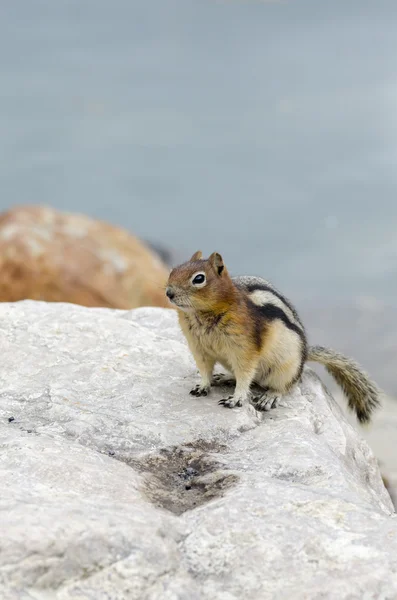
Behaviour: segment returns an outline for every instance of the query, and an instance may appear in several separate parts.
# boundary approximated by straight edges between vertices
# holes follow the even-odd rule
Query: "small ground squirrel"
[[[207,396],[212,385],[236,384],[234,395],[218,402],[227,407],[241,406],[249,401],[251,384],[258,384],[262,390],[261,395],[254,400],[256,409],[265,410],[276,407],[280,396],[286,393],[300,380],[304,365],[308,360],[323,364],[345,393],[350,409],[355,411],[360,422],[369,422],[372,412],[379,404],[379,389],[354,361],[332,350],[318,346],[308,346],[305,331],[296,311],[288,300],[266,280],[256,277],[230,277],[220,254],[214,252],[206,261],[200,252],[196,252],[189,261],[173,269],[170,274],[165,294],[177,308],[180,324],[201,375],[201,382],[189,392],[196,396]],[[235,380],[220,375],[213,377],[213,369],[217,361],[235,376]]]

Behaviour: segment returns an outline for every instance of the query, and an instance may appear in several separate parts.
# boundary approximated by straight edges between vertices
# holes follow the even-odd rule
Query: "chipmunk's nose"
[[[166,288],[166,293],[167,297],[171,300],[175,297],[175,292],[169,287]]]

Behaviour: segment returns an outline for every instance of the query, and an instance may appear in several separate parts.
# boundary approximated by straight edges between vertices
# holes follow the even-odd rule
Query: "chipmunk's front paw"
[[[190,395],[197,397],[206,396],[208,395],[210,390],[210,386],[202,386],[201,384],[197,384],[190,392]]]
[[[233,396],[229,396],[228,398],[223,399],[218,402],[219,405],[223,405],[224,407],[233,408],[237,406],[242,406],[242,401],[237,398]]]

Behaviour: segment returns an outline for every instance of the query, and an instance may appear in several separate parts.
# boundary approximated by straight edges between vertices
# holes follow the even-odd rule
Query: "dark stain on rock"
[[[146,475],[144,487],[144,492],[147,498],[156,505],[177,515],[184,513],[206,503],[212,499],[223,496],[224,492],[238,481],[238,477],[224,469],[210,453],[225,451],[226,447],[220,444],[204,442],[200,440],[191,445],[161,449],[158,453],[128,461],[130,465]]]

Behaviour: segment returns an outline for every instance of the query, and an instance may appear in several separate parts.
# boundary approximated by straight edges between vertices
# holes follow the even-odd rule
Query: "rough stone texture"
[[[142,306],[169,306],[163,292],[169,271],[149,247],[123,229],[81,215],[61,213],[49,207],[27,206],[15,208],[0,216],[0,301],[15,301],[29,299],[74,303],[86,306],[101,306],[126,309]]]
[[[310,369],[305,372],[302,385],[275,410],[257,416],[243,409],[228,410],[216,404],[225,390],[218,389],[205,399],[191,398],[188,391],[196,381],[196,370],[178,328],[174,311],[155,308],[121,311],[29,302],[0,305],[0,332],[3,350],[0,377],[0,598],[30,600],[177,600],[392,599],[397,597],[397,522],[371,450],[344,419],[339,408]]]
[[[358,426],[353,417],[346,409],[346,404],[342,396],[337,392],[334,396],[338,402],[348,420],[361,434],[369,444],[378,460],[381,473],[385,484],[394,504],[395,510],[397,507],[397,457],[396,453],[397,443],[397,402],[395,398],[384,396],[382,399],[382,405],[380,409],[375,412],[371,427],[362,429]]]

